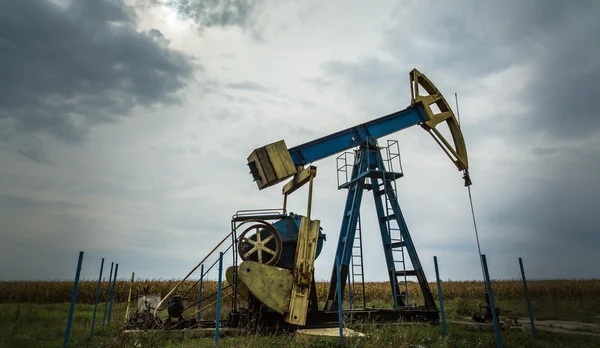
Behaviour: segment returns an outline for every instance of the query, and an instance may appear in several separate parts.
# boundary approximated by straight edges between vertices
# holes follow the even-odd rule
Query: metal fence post
[[[441,286],[441,282],[439,274],[439,269],[438,265],[437,256],[434,256],[434,263],[437,281],[438,295],[440,304],[440,308],[442,320],[442,325],[444,337],[448,335],[445,314],[444,306],[442,289]]]
[[[68,318],[66,331],[64,340],[63,347],[67,347],[69,341],[75,305],[77,296],[79,279],[84,252],[80,250],[74,283],[71,301]]]
[[[116,282],[119,264],[117,262],[115,266],[115,271],[113,279],[112,289],[110,298],[110,302],[108,314],[107,325],[110,325],[111,316],[112,312],[112,308],[114,299],[114,295],[116,286]]]
[[[203,282],[204,268],[204,264],[202,264],[200,274],[201,272],[199,283],[199,291],[198,306],[197,321],[200,321],[201,319],[201,307],[203,292]]]
[[[501,335],[498,318],[496,311],[496,308],[493,295],[491,283],[485,254],[481,254],[482,263],[484,268],[484,272],[487,291],[489,297],[491,310],[493,318],[493,323],[496,335],[497,347],[500,348],[502,347],[502,342]]]
[[[112,278],[114,263],[115,262],[111,262],[111,266],[110,273],[108,279],[107,289],[106,293],[105,306],[103,313],[102,328],[103,330],[105,326],[105,322],[108,309],[108,305],[110,297],[110,289]]]
[[[218,347],[219,341],[220,321],[221,301],[222,279],[222,264],[223,252],[220,252],[219,261],[219,267],[217,297],[216,311],[215,342],[215,347]]]
[[[134,280],[135,274],[136,273],[132,272],[130,288],[129,290],[127,304],[125,316],[125,324],[127,324],[129,320],[129,315],[131,303],[132,290],[134,285]]]
[[[96,293],[92,320],[90,334],[89,340],[91,341],[93,337],[94,331],[95,322],[97,310],[97,306],[98,304],[101,287],[101,283],[103,270],[104,258],[102,258],[101,263],[100,273],[99,275]]]
[[[536,331],[535,333],[535,328],[534,317],[531,304],[530,297],[528,289],[523,265],[522,258],[519,258],[520,269],[523,283],[525,297],[526,297],[527,306],[530,319],[531,326],[532,332],[532,336],[535,337]]]
[[[350,273],[351,273],[349,270],[348,275],[348,294],[349,308],[352,309],[353,309],[353,293],[352,295],[353,290],[351,284],[351,277]]]

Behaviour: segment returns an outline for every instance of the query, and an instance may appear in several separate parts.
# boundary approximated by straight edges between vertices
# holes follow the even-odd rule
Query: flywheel
[[[283,244],[281,236],[277,229],[271,224],[263,220],[251,220],[251,225],[244,230],[239,236],[238,241],[238,253],[243,261],[252,261],[267,265],[276,265],[282,255]]]

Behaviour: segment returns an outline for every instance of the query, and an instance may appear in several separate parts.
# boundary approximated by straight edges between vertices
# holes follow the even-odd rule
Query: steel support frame
[[[437,307],[425,276],[413,242],[396,197],[391,186],[391,181],[402,175],[398,173],[387,172],[379,147],[375,139],[368,139],[360,145],[356,154],[351,179],[348,185],[348,192],[335,257],[340,260],[340,274],[339,278],[343,289],[347,280],[354,239],[364,190],[369,188],[373,192],[383,246],[394,302],[395,309],[404,306],[403,300],[398,301],[397,291],[399,291],[395,266],[392,250],[392,244],[386,220],[390,218],[386,214],[382,200],[388,198],[394,213],[394,218],[398,224],[403,241],[424,296],[424,307],[428,310],[437,311]],[[334,263],[327,299],[324,307],[324,311],[335,311],[337,302],[337,267]],[[365,185],[366,177],[370,177],[371,185]]]

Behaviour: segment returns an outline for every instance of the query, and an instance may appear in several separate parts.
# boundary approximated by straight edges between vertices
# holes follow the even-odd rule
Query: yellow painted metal
[[[256,149],[250,155],[247,160],[249,165],[255,166],[259,178],[256,182],[259,190],[279,183],[297,173],[297,169],[295,166],[284,140],[281,140]]]
[[[460,126],[453,112],[440,92],[426,76],[420,73],[417,69],[413,69],[409,74],[411,83],[411,105],[421,103],[429,119],[421,125],[424,129],[428,131],[457,167],[459,171],[468,169],[468,160],[466,147]],[[449,143],[435,126],[445,121],[453,139],[454,147]],[[429,95],[421,95],[421,88]],[[435,105],[440,110],[433,110],[431,105]]]
[[[239,272],[236,281],[236,287],[237,293],[242,299],[247,300],[248,300],[249,296],[249,292],[247,286],[241,281],[239,277]],[[233,284],[233,272],[235,268],[235,266],[231,266],[227,268],[226,273],[226,279],[228,284]]]
[[[306,322],[306,318],[308,311],[310,291],[310,287],[314,276],[314,265],[316,254],[318,234],[320,226],[320,220],[311,220],[305,216],[301,220],[297,243],[293,277],[293,282],[289,304],[289,312],[284,316],[284,321],[293,324],[303,326]]]
[[[310,181],[311,177],[311,172],[313,179],[316,175],[317,171],[316,166],[311,166],[308,168],[299,168],[297,174],[295,174],[293,178],[287,183],[286,183],[282,189],[282,194],[287,195],[292,193]]]
[[[247,287],[250,292],[254,296],[261,302],[268,307],[283,315],[289,309],[290,295],[294,277],[291,270],[267,265],[252,261],[244,261],[239,266],[239,278]]]

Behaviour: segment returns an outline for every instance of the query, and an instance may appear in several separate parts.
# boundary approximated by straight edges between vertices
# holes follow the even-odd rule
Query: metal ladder
[[[386,220],[387,229],[391,242],[391,248],[394,261],[394,265],[396,270],[395,275],[397,304],[403,304],[409,308],[408,283],[407,276],[413,274],[409,271],[407,272],[406,267],[404,249],[404,242],[396,218]],[[398,171],[402,172],[398,142],[395,140],[388,140],[388,146],[385,148],[387,156],[387,168],[389,172],[394,172],[394,160],[398,159],[399,166]],[[383,182],[384,190],[393,192],[393,197],[398,197],[397,192],[396,180],[392,178],[386,178],[384,175]],[[385,205],[387,216],[394,217],[394,212],[388,194],[385,194]]]
[[[362,297],[362,306],[366,308],[366,291],[364,277],[363,256],[360,212],[357,212],[357,222],[351,251],[350,262],[347,278],[347,287],[349,306],[351,310],[356,302],[360,303],[360,297]],[[356,156],[356,152],[345,152],[339,155],[336,160],[337,164],[337,169],[338,189],[349,189],[349,191],[357,190],[356,186],[350,185],[350,172],[355,169],[354,167],[360,159]],[[355,298],[357,292],[359,296]],[[367,177],[365,180],[369,180]]]
[[[359,289],[360,293],[359,293],[362,298],[362,305],[364,309],[366,306],[366,296],[364,276],[362,241],[360,214],[358,215],[356,232],[352,249],[351,264],[350,270],[351,272],[350,280],[351,286],[349,286],[349,294],[350,307],[352,310],[355,300],[356,289]]]

